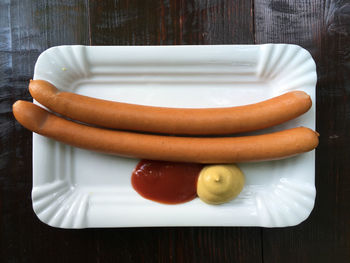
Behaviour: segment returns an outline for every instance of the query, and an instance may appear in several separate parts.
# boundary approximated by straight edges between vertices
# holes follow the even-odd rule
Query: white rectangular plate
[[[305,126],[315,130],[315,94],[316,74],[315,63],[307,51],[297,45],[273,44],[261,45],[176,46],[96,47],[74,46],[62,46],[50,48],[41,54],[36,64],[34,78],[47,80],[61,89],[98,98],[140,104],[173,107],[219,107],[240,105],[258,102],[292,90],[303,90],[311,96],[313,105],[309,112],[298,118],[273,128],[261,132],[267,132],[299,126]],[[144,199],[133,190],[130,180],[132,172],[139,160],[101,154],[68,146],[50,139],[34,134],[33,141],[33,184],[32,197],[34,210],[40,220],[51,226],[65,228],[110,227],[166,226],[248,226],[281,227],[299,224],[308,217],[313,207],[316,193],[314,183],[315,169],[315,155],[314,151],[283,160],[266,162],[239,164],[246,176],[246,184],[243,191],[234,201],[218,206],[207,205],[197,198],[190,202],[178,205],[164,205]]]

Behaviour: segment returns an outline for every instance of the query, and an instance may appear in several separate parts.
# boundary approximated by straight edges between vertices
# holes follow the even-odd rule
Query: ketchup
[[[190,201],[197,196],[197,180],[200,172],[203,167],[201,164],[185,163],[179,163],[159,161],[141,160],[133,171],[131,181],[133,188],[143,197],[160,203],[171,204],[177,204]]]

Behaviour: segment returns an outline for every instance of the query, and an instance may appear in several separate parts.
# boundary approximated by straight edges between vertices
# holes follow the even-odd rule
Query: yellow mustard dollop
[[[201,200],[209,204],[221,204],[229,201],[235,198],[242,190],[245,182],[245,178],[243,173],[236,164],[230,164],[228,165],[209,165],[204,167],[201,171],[198,179],[197,186],[197,194]]]

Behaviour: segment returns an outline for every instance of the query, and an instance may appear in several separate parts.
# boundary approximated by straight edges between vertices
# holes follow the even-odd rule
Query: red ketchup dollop
[[[203,165],[191,163],[180,163],[159,161],[141,160],[137,165],[132,174],[131,181],[133,188],[142,196],[147,199],[161,203],[168,204],[177,204],[187,202],[193,200],[197,195],[196,190],[198,177]]]

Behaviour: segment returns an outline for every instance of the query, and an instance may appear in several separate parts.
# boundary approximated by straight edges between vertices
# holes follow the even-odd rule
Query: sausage
[[[211,108],[197,109],[157,107],[115,102],[88,97],[68,92],[61,92],[54,86],[48,82],[43,80],[34,80],[30,82],[29,90],[33,98],[49,109],[71,119],[86,123],[108,128],[127,130],[133,130],[145,132],[173,134],[194,135],[209,135],[230,134],[251,131],[265,128],[280,124],[297,117],[302,114],[308,111],[312,104],[312,102],[309,95],[302,91],[293,91],[271,99],[261,102],[244,106],[220,108]]]
[[[318,134],[309,128],[301,127],[272,133],[263,135],[239,137],[185,137],[167,136],[112,130],[88,126],[70,121],[59,117],[50,113],[38,106],[26,101],[17,101],[13,106],[13,112],[15,117],[23,126],[32,131],[56,140],[70,145],[95,151],[129,157],[133,157],[145,159],[181,162],[206,163],[227,163],[257,161],[279,159],[291,156],[312,150],[318,145]]]

